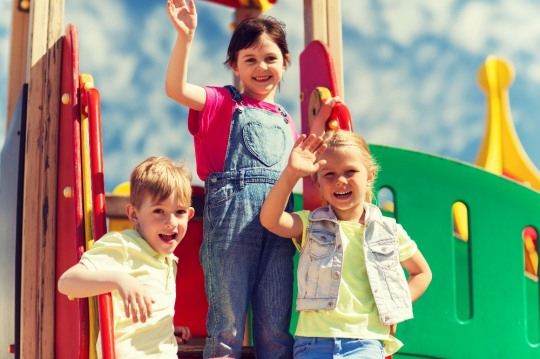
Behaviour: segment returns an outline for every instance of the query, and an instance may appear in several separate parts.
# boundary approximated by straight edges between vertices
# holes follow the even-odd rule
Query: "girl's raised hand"
[[[186,40],[192,40],[195,30],[197,26],[197,14],[195,5],[194,0],[171,0],[167,0],[167,8],[168,14],[179,36],[183,35]]]
[[[312,134],[306,137],[303,133],[296,142],[290,155],[288,165],[289,169],[295,172],[301,178],[315,173],[322,165],[326,164],[326,160],[317,161],[317,157],[326,150],[327,145],[323,143],[322,137]]]

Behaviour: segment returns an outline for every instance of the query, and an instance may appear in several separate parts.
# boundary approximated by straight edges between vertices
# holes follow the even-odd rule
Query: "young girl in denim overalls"
[[[205,276],[205,288],[209,306],[206,326],[208,334],[204,351],[204,358],[225,357],[240,358],[247,312],[251,308],[255,352],[258,359],[292,358],[293,339],[289,332],[292,302],[294,244],[282,240],[261,226],[259,218],[260,209],[264,200],[285,166],[294,141],[298,137],[294,123],[282,107],[274,103],[274,95],[290,58],[283,24],[271,17],[248,18],[237,26],[230,41],[226,62],[243,84],[243,93],[233,86],[219,87],[202,87],[187,83],[187,62],[196,27],[197,17],[194,2],[168,0],[168,11],[178,36],[169,64],[166,80],[167,94],[176,101],[190,108],[188,127],[194,137],[198,176],[205,181],[204,237],[200,257]],[[331,108],[324,105],[318,118],[328,117]],[[288,196],[286,211],[293,211],[292,197]]]
[[[266,199],[261,211],[261,224],[279,236],[293,239],[300,253],[297,276],[298,282],[298,295],[295,309],[300,312],[295,336],[294,359],[315,359],[340,357],[381,359],[397,351],[403,344],[393,336],[397,323],[412,318],[412,303],[425,291],[431,280],[431,270],[415,243],[394,219],[384,217],[378,207],[372,204],[373,186],[378,168],[364,139],[355,133],[346,131],[329,131],[322,137],[302,135],[295,144],[287,166]],[[326,205],[311,211],[304,210],[290,214],[284,211],[291,191],[298,180],[311,174]],[[410,280],[406,280],[402,267],[408,271]]]

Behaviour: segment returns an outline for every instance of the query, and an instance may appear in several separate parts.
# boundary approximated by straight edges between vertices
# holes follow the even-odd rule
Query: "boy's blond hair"
[[[373,183],[374,183],[378,172],[380,168],[370,151],[367,141],[360,135],[351,131],[339,130],[335,131],[327,131],[323,136],[324,142],[327,146],[327,151],[338,148],[349,146],[353,146],[358,148],[362,154],[362,162],[367,169],[369,175],[371,176],[366,193],[365,200],[367,202],[371,202],[374,197]]]
[[[180,201],[187,206],[191,206],[191,198],[192,192],[191,181],[192,177],[191,173],[184,162],[176,163],[169,158],[165,157],[149,157],[133,169],[130,178],[130,202],[137,210],[141,205],[146,195],[150,195],[153,201],[162,201],[168,198],[171,194],[176,193],[179,197]]]

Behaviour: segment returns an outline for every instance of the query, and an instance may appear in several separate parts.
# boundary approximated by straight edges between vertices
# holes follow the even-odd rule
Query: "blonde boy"
[[[130,181],[131,190],[130,201],[126,208],[128,217],[133,225],[133,229],[108,233],[95,243],[91,249],[83,254],[81,260],[62,275],[58,283],[58,291],[73,298],[83,298],[112,292],[114,312],[114,330],[116,354],[118,358],[177,358],[177,341],[188,341],[191,335],[188,327],[174,327],[173,323],[176,288],[177,257],[173,253],[185,235],[188,223],[195,213],[191,204],[191,174],[183,164],[176,164],[166,157],[150,157],[141,163],[132,171]],[[100,339],[97,343],[98,356],[101,356]]]

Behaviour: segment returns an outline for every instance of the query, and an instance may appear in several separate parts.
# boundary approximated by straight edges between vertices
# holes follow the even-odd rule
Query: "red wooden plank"
[[[308,44],[299,57],[300,72],[301,105],[302,133],[310,133],[309,122],[309,102],[311,94],[317,87],[325,87],[329,89],[333,97],[339,95],[333,62],[328,48],[321,41],[315,40]],[[306,178],[303,182],[303,204],[305,209],[311,210],[320,207],[321,203],[321,198],[317,189],[310,178]]]
[[[62,95],[62,105],[60,111],[57,192],[57,215],[56,226],[57,230],[56,249],[56,272],[57,279],[66,270],[78,262],[84,250],[84,224],[82,202],[81,158],[80,147],[80,106],[77,94],[79,83],[79,66],[77,32],[76,26],[69,24],[63,38],[61,91]],[[65,296],[56,291],[55,312],[55,351],[57,359],[88,358],[88,303],[86,299],[70,300]]]

